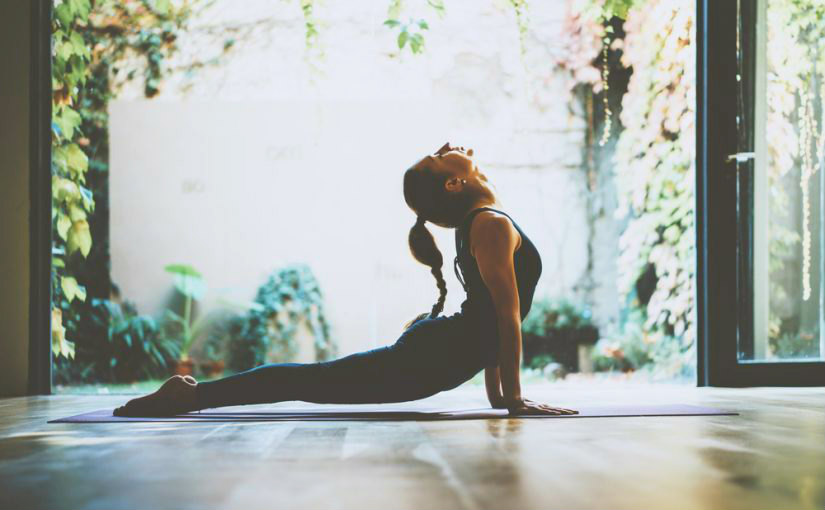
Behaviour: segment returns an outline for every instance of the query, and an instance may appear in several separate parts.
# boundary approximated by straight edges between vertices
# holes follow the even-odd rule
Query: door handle
[[[755,158],[755,152],[741,152],[739,153],[731,154],[727,156],[726,161],[727,163],[734,161],[737,163],[742,163],[746,162]]]

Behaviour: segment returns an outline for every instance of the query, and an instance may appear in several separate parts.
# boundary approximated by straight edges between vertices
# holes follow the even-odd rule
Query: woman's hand
[[[511,416],[534,415],[567,415],[578,414],[578,411],[564,408],[550,406],[545,404],[541,404],[527,399],[521,399],[516,401],[508,403],[506,406]]]
[[[489,398],[491,407],[495,409],[507,409],[507,405],[503,397],[498,397],[500,398],[494,398],[490,399]]]

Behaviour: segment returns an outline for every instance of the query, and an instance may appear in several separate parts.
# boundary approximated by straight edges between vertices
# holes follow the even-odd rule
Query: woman
[[[420,315],[405,325],[405,330],[395,344],[353,354],[335,360],[312,363],[277,363],[264,365],[217,380],[199,383],[190,376],[172,376],[155,393],[131,400],[113,412],[118,416],[168,415],[215,407],[297,400],[316,403],[384,403],[417,400],[457,387],[484,369],[487,396],[492,408],[508,409],[510,415],[551,414],[577,414],[577,411],[537,403],[522,397],[519,376],[521,352],[521,320],[528,314],[541,270],[541,258],[532,242],[507,214],[491,206],[499,204],[491,187],[472,159],[473,151],[447,144],[424,158],[404,173],[404,198],[419,218],[409,232],[409,246],[414,258],[432,269],[440,294],[431,312]],[[468,296],[458,313],[440,317],[447,291],[442,273],[443,257],[425,224],[427,220],[442,227],[455,229],[457,254],[453,267]]]

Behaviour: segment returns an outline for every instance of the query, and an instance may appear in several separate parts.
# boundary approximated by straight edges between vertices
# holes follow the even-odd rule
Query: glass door
[[[825,329],[823,325],[825,258],[825,229],[825,177],[823,152],[825,147],[825,5],[819,0],[739,0],[737,35],[737,152],[727,157],[736,168],[738,242],[737,271],[740,318],[737,351],[737,363],[785,363],[821,361],[825,352]]]
[[[825,386],[825,346],[823,339],[825,224],[825,110],[825,4],[820,0],[697,0],[697,148],[696,171],[698,384],[716,386]]]

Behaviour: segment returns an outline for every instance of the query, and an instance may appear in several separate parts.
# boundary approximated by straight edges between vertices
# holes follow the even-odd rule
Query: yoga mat
[[[112,416],[112,409],[103,409],[48,421],[48,423],[103,423],[126,422],[245,422],[278,421],[414,421],[512,418],[505,409],[486,408],[459,410],[452,409],[404,411],[359,410],[357,406],[332,406],[316,409],[279,409],[275,411],[230,412],[217,410],[208,410],[167,417],[124,417]],[[567,406],[580,412],[575,415],[540,415],[520,416],[516,418],[558,418],[562,419],[581,418],[658,416],[695,416],[718,415],[738,415],[738,413],[714,408],[682,404],[652,405],[627,405],[590,406]]]

